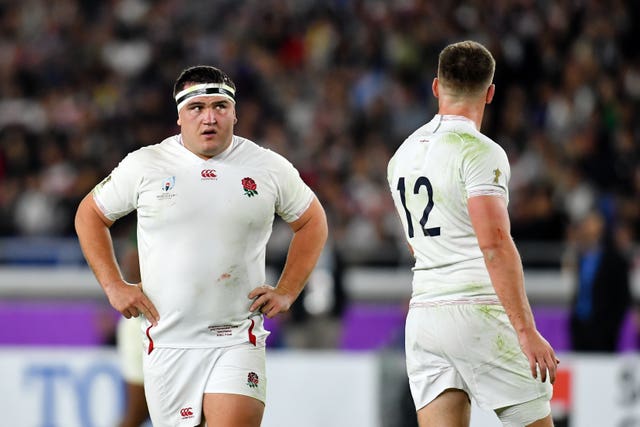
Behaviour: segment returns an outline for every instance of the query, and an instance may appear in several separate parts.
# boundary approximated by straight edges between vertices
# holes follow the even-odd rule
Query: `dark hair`
[[[201,65],[197,65],[185,69],[177,78],[173,90],[173,96],[175,97],[177,93],[183,90],[188,83],[223,83],[231,87],[235,90],[236,88],[234,83],[225,72],[213,66]]]
[[[441,84],[454,93],[461,94],[474,94],[486,90],[492,82],[495,69],[495,61],[492,55],[482,44],[472,41],[467,40],[449,45],[442,50],[439,56],[438,73],[438,78]]]

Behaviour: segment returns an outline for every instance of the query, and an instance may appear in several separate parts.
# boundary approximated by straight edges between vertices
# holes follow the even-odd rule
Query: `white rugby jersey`
[[[291,163],[281,156],[246,139],[236,136],[227,150],[211,159],[204,160],[183,146],[179,134],[155,145],[141,148],[127,155],[108,177],[94,188],[93,197],[106,217],[115,220],[137,209],[137,234],[143,290],[157,308],[161,319],[155,328],[147,321],[143,321],[148,351],[155,347],[193,348],[198,347],[221,347],[249,341],[263,345],[268,333],[264,328],[262,315],[248,318],[251,301],[247,296],[251,290],[265,283],[265,247],[271,233],[275,213],[288,222],[298,219],[311,203],[313,194]]]
[[[388,179],[392,196],[407,238],[414,251],[416,260],[414,265],[412,303],[471,302],[497,303],[497,298],[489,277],[468,212],[467,198],[479,195],[494,195],[503,197],[508,201],[508,184],[510,169],[506,154],[500,146],[477,130],[473,121],[462,116],[436,115],[432,120],[417,130],[404,141],[391,159],[388,166]]]

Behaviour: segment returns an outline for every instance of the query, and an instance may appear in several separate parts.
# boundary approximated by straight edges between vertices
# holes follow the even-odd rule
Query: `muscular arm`
[[[532,313],[524,287],[524,277],[521,260],[518,252],[510,234],[510,223],[506,203],[502,198],[494,196],[478,196],[468,199],[468,210],[495,291],[517,333],[523,351],[529,360],[533,377],[537,376],[536,365],[540,368],[542,382],[546,380],[547,369],[552,383],[555,379],[557,361],[553,350],[549,344],[537,331]]]
[[[299,219],[289,224],[294,233],[289,248],[286,262],[280,278],[276,287],[262,286],[255,289],[248,295],[252,299],[257,298],[250,307],[250,311],[260,310],[269,318],[273,317],[279,313],[287,311],[301,292],[315,266],[326,241],[328,233],[328,228],[324,209],[315,197],[310,206]]]
[[[110,304],[127,318],[136,317],[142,312],[155,326],[158,319],[157,311],[151,302],[142,292],[141,285],[135,286],[130,285],[124,280],[116,260],[111,235],[109,229],[113,222],[104,216],[94,201],[93,197],[90,193],[81,202],[76,213],[75,222],[75,227],[84,256],[109,300]]]

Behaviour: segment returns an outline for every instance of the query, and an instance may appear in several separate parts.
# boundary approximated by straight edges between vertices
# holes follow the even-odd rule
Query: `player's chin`
[[[215,140],[203,140],[200,146],[200,151],[203,155],[208,157],[212,157],[218,154],[223,151],[223,145]]]

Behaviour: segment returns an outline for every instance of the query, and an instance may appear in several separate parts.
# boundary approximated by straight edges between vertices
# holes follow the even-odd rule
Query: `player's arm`
[[[95,201],[92,194],[88,194],[81,202],[77,210],[75,220],[75,227],[84,256],[109,300],[110,304],[127,318],[136,317],[141,313],[153,324],[157,324],[158,312],[154,306],[141,290],[141,284],[134,286],[125,281],[117,264],[112,239],[109,229],[113,222],[104,216]]]
[[[328,235],[328,229],[325,211],[315,196],[309,207],[298,219],[289,224],[294,233],[289,248],[286,261],[280,278],[276,287],[262,286],[255,289],[249,294],[249,298],[255,299],[249,310],[253,312],[259,309],[270,319],[279,313],[287,311],[301,292],[318,260]]]
[[[510,223],[506,203],[502,197],[494,196],[476,196],[468,199],[468,211],[492,282],[497,295],[518,335],[519,341],[523,351],[529,360],[533,377],[537,377],[536,364],[539,368],[541,373],[541,380],[545,381],[548,370],[551,382],[555,380],[557,361],[553,349],[537,330],[524,286],[524,275],[520,257],[510,233]]]

